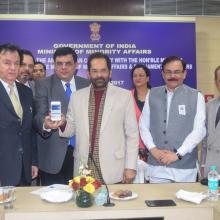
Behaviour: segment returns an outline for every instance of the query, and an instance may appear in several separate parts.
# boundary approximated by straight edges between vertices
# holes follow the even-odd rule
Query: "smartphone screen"
[[[57,121],[61,120],[61,102],[59,101],[52,101],[51,104],[51,120],[53,121]]]
[[[155,207],[168,206],[176,206],[176,203],[172,200],[146,200],[145,202],[147,206],[151,207]]]

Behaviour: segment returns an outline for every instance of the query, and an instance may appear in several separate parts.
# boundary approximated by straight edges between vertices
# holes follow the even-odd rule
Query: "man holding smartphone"
[[[110,57],[100,52],[96,52],[88,57],[88,75],[91,82],[91,86],[78,91],[72,95],[66,117],[62,116],[61,121],[53,122],[48,114],[46,122],[51,129],[56,129],[60,127],[60,135],[64,137],[71,137],[74,133],[76,136],[76,149],[74,153],[74,176],[79,175],[79,166],[82,159],[87,161],[88,167],[94,177],[104,184],[125,183],[132,183],[135,177],[138,152],[138,130],[133,101],[130,91],[112,85],[110,81],[112,74]]]
[[[77,90],[89,86],[89,80],[74,75],[77,68],[77,55],[73,49],[69,47],[63,47],[56,50],[53,57],[54,63],[55,73],[52,75],[36,82],[36,108],[35,123],[38,133],[37,139],[39,156],[39,163],[41,183],[43,185],[50,185],[55,183],[66,184],[73,176],[73,153],[75,145],[74,138],[60,138],[57,129],[48,129],[44,122],[48,123],[45,118],[51,110],[51,102],[61,102],[61,112],[65,115],[67,111],[68,104],[71,93]]]

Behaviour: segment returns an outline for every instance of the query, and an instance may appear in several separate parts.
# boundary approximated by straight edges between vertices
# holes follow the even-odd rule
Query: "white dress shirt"
[[[1,79],[0,80],[2,83],[8,95],[9,95],[10,89],[8,85],[10,85]],[[13,84],[13,88],[16,96],[20,103],[20,101],[18,92],[15,81]]]
[[[30,87],[30,86],[27,80],[26,83],[23,84],[28,87],[29,89]]]
[[[69,81],[70,85],[70,86],[72,93],[76,91],[75,79],[73,76],[70,82]],[[65,91],[66,91],[66,83],[68,83],[62,80],[61,81],[63,86]]]
[[[205,122],[206,115],[205,110],[205,102],[204,98],[201,93],[198,93],[197,105],[197,109],[193,124],[193,129],[191,133],[189,133],[178,150],[178,153],[182,156],[188,153],[191,153],[192,151],[197,145],[202,140],[206,133]],[[182,169],[172,168],[164,166],[154,166],[150,165],[149,168],[150,182],[154,182],[154,178],[161,179],[161,182],[195,182],[197,174],[197,168],[191,169]],[[153,147],[156,147],[149,129],[150,125],[150,117],[149,96],[150,91],[146,97],[145,103],[140,120],[139,124],[141,137],[144,143],[150,151]],[[170,106],[172,99],[174,93],[167,90],[167,119],[169,118]]]

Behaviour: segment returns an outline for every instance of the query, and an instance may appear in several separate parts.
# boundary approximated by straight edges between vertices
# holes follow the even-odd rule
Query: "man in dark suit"
[[[33,148],[33,139],[32,120],[33,96],[31,90],[27,87],[17,82],[16,81],[20,65],[22,61],[22,55],[19,48],[10,44],[0,45],[0,180],[2,185],[14,185],[19,186],[30,185],[31,179],[36,177],[38,173],[37,160],[37,154],[36,149]]]
[[[51,130],[44,127],[44,121],[50,110],[51,101],[60,101],[62,113],[65,115],[67,111],[70,93],[89,85],[89,81],[83,78],[74,75],[77,68],[77,55],[74,50],[68,47],[63,47],[56,50],[53,57],[54,61],[55,73],[49,77],[36,81],[35,88],[35,100],[36,98],[35,107],[36,105],[35,125],[39,133],[37,137],[39,163],[41,182],[42,185],[48,185],[56,183],[65,184],[73,177],[73,153],[75,144],[73,138],[69,139],[59,137],[59,134],[57,130]]]
[[[33,80],[31,80],[32,75],[34,68],[35,63],[35,59],[33,55],[29,50],[23,49],[21,51],[23,58],[19,71],[19,73],[17,79],[19,82],[25,85],[31,89],[33,93],[34,96],[35,94],[35,84]]]

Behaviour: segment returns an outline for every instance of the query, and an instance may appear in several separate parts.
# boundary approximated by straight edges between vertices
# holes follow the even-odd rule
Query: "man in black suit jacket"
[[[32,128],[32,112],[33,96],[31,90],[27,87],[15,81],[16,80],[22,59],[22,55],[19,48],[10,44],[0,45],[0,180],[2,185],[16,185],[22,186],[30,184],[32,178],[36,177],[38,173],[37,160],[37,154],[36,149],[33,148],[33,140],[34,134]],[[14,98],[20,111],[16,111],[17,109],[12,99]],[[10,97],[13,92],[13,98]]]
[[[45,117],[49,114],[51,101],[61,101],[62,114],[66,115],[68,104],[68,99],[65,93],[67,89],[66,83],[69,83],[72,92],[79,89],[89,86],[89,80],[74,75],[77,68],[77,55],[73,49],[68,47],[63,47],[56,50],[53,57],[54,61],[55,73],[52,75],[43,79],[36,80],[35,89],[35,100],[36,114],[34,120],[38,133],[37,139],[38,149],[38,155],[40,172],[41,184],[44,185],[48,185],[56,183],[65,184],[73,177],[73,159],[74,143],[71,143],[68,138],[61,138],[57,130],[48,130],[44,125]]]
[[[25,85],[31,89],[33,94],[34,96],[35,94],[35,84],[33,80],[31,80],[32,75],[34,68],[35,63],[35,59],[33,55],[29,50],[23,49],[21,51],[23,57],[22,62],[20,67],[19,72],[17,79],[19,82]]]

